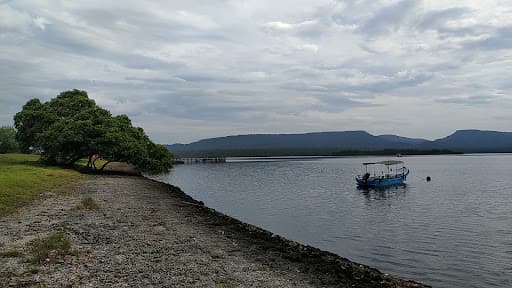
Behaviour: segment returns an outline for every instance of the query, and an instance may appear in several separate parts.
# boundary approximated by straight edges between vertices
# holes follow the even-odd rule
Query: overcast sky
[[[189,142],[204,138],[236,134],[363,130],[376,134],[395,134],[432,139],[446,136],[456,130],[468,128],[511,131],[512,124],[512,3],[508,1],[419,1],[354,1],[261,1],[108,1],[0,1],[0,125],[12,125],[12,118],[30,98],[50,99],[62,91],[75,88],[86,90],[99,105],[117,114],[127,114],[137,126],[142,126],[154,141],[161,143]]]

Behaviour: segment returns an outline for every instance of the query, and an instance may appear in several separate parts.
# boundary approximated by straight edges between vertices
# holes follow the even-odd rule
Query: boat
[[[358,186],[363,187],[382,187],[398,185],[403,185],[409,173],[409,169],[405,167],[403,161],[393,160],[386,160],[384,161],[374,162],[370,162],[362,163],[365,168],[365,174],[361,175],[357,175],[356,180]],[[377,169],[380,167],[382,169]]]

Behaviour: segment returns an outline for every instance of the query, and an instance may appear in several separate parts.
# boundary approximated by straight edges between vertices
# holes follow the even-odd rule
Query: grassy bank
[[[14,211],[16,208],[29,203],[35,198],[41,195],[41,193],[50,191],[59,192],[69,191],[69,188],[75,185],[85,177],[76,171],[62,168],[47,166],[40,163],[38,155],[16,154],[0,154],[0,215]]]

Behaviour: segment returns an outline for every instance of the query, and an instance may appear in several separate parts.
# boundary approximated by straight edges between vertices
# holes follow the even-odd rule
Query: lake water
[[[370,157],[353,157],[325,159],[250,161],[235,158],[224,164],[177,165],[170,174],[157,177],[161,180],[180,187],[189,195],[222,212],[246,222],[259,226],[290,239],[336,253],[357,262],[375,267],[382,271],[438,287],[512,287],[512,155],[492,155],[422,156],[400,158],[411,171],[406,186],[379,191],[360,190],[356,188],[354,176],[362,172],[362,162],[383,160],[388,158]],[[431,176],[432,182],[425,181],[426,176]]]

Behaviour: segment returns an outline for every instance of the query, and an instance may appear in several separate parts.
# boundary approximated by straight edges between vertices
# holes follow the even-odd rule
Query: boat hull
[[[403,185],[406,178],[409,173],[409,169],[404,166],[398,168],[397,169],[395,165],[403,164],[403,161],[393,160],[384,160],[386,161],[372,162],[367,162],[362,164],[366,167],[366,172],[363,176],[359,175],[355,178],[358,186],[361,187],[383,187],[397,185]],[[368,171],[368,165],[385,165],[387,169],[387,173],[385,175],[383,170],[380,175],[375,175],[375,169],[373,177]]]
[[[403,185],[404,183],[405,177],[401,176],[401,177],[392,178],[378,179],[373,179],[365,181],[361,179],[356,179],[357,183],[358,186],[365,187],[382,187],[398,185]]]
[[[356,177],[357,185],[360,187],[383,187],[399,185],[403,185],[409,173],[409,169],[406,169],[404,173],[391,176],[383,177],[367,177],[366,179],[363,177]]]

